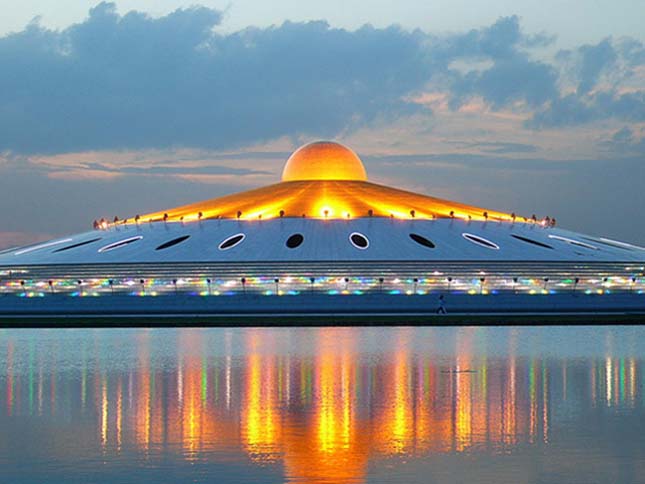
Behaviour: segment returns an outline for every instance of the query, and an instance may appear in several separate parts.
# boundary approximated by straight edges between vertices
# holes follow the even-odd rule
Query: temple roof
[[[303,217],[331,219],[365,217],[428,218],[460,218],[476,220],[510,220],[514,217],[508,214],[376,184],[367,181],[366,172],[360,159],[352,150],[334,142],[315,142],[304,146],[295,151],[284,166],[282,182],[264,187],[139,216],[142,221],[170,221],[220,218],[263,219],[282,217]]]

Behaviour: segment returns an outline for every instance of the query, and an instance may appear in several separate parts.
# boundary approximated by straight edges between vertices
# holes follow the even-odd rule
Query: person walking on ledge
[[[445,299],[443,294],[439,296],[439,306],[437,309],[436,313],[439,314],[447,314],[447,311],[445,305]]]

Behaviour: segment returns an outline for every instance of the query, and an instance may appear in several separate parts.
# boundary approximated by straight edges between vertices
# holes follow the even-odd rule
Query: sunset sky
[[[175,0],[127,0],[116,4],[74,0],[0,2],[0,204],[0,248],[90,229],[94,218],[132,216],[276,182],[287,157],[300,144],[317,139],[335,139],[350,146],[362,157],[371,181],[507,212],[556,217],[560,227],[645,244],[645,5],[642,0],[590,1],[405,1],[343,2],[261,1],[203,2],[201,7]]]

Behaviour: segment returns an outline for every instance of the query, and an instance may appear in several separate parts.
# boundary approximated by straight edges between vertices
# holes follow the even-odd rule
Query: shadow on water
[[[290,482],[294,483],[351,482],[484,482],[497,483],[640,482],[645,472],[645,418],[644,382],[645,327],[594,327],[332,328],[295,328],[0,330],[0,482]]]

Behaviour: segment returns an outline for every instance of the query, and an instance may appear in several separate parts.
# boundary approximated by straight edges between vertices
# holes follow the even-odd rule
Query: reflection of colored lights
[[[107,387],[107,382],[105,377],[103,377],[101,388],[101,421],[100,425],[101,431],[101,445],[105,448],[107,444],[108,432],[108,410]]]
[[[249,355],[247,359],[248,376],[246,382],[243,418],[243,438],[248,450],[255,458],[266,461],[272,459],[279,434],[278,419],[275,407],[275,361],[265,359],[259,352],[261,342],[259,334],[249,333]]]
[[[42,376],[42,364],[49,356],[36,357],[35,373],[20,371],[15,374],[14,348],[8,348],[3,411],[13,415],[45,405],[45,412],[75,412],[66,393],[72,391],[79,400],[95,406],[83,418],[93,418],[95,443],[107,454],[133,445],[145,452],[162,445],[178,449],[188,461],[220,450],[245,452],[258,463],[283,461],[287,478],[301,482],[315,481],[315,476],[346,474],[338,482],[361,481],[368,461],[398,455],[405,459],[434,452],[475,451],[482,448],[508,453],[512,446],[536,440],[548,443],[559,414],[551,411],[549,404],[560,399],[558,392],[566,392],[566,360],[561,369],[550,359],[521,360],[512,356],[507,360],[473,356],[474,347],[479,344],[479,330],[460,330],[454,361],[438,360],[412,349],[403,328],[399,334],[400,341],[387,358],[365,359],[354,330],[336,331],[319,330],[314,356],[276,355],[275,349],[282,347],[260,330],[248,341],[248,358],[235,357],[234,344],[227,344],[226,353],[212,358],[209,342],[199,333],[181,339],[176,367],[165,361],[160,371],[154,361],[156,348],[146,336],[138,337],[139,358],[133,370],[100,371],[101,357],[96,378],[75,388],[61,383],[61,378]],[[632,408],[642,402],[641,369],[639,359],[609,356],[589,363],[590,371],[579,383],[589,386],[591,397],[613,408]],[[85,404],[77,408],[86,413]],[[61,354],[52,354],[52,362]]]

